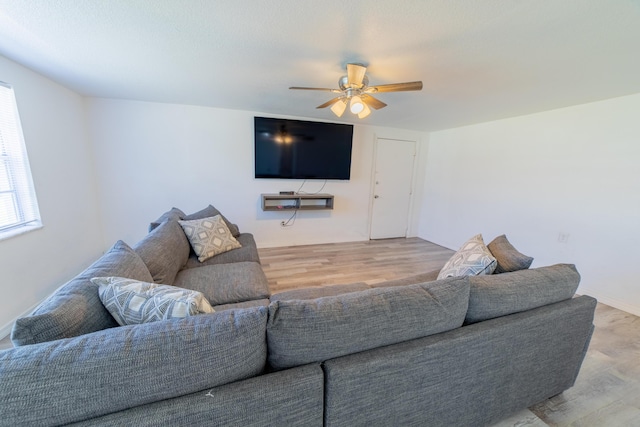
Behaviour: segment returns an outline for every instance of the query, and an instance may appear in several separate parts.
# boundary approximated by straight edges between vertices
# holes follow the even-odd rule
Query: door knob
[[[380,197],[378,195],[374,195],[375,200],[376,199]]]

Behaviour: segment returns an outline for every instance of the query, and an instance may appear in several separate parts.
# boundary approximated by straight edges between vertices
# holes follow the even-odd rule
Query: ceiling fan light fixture
[[[358,118],[362,119],[368,116],[371,112],[371,110],[368,105],[364,102],[362,103],[363,107],[362,111],[359,113],[358,114]]]
[[[347,103],[346,99],[341,99],[336,102],[335,102],[331,108],[331,110],[337,117],[341,117],[346,109]]]
[[[339,95],[315,108],[320,109],[329,107],[337,117],[342,117],[348,105],[351,113],[362,119],[370,115],[372,109],[378,110],[388,105],[370,94],[393,92],[416,91],[422,90],[423,86],[422,81],[418,81],[386,84],[373,86],[369,86],[369,80],[366,72],[367,66],[357,63],[350,63],[346,65],[347,71],[347,75],[341,77],[338,82],[339,89],[308,87],[290,87],[290,89],[305,90],[328,91]]]
[[[364,109],[365,107],[360,96],[356,95],[351,98],[350,105],[350,110],[353,114],[357,114],[361,113]]]

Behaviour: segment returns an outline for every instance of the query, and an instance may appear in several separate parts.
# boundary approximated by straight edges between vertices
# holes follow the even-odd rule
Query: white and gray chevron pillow
[[[120,277],[95,277],[90,280],[99,286],[98,294],[104,306],[121,326],[177,318],[182,318],[205,313],[211,313],[215,311],[201,292],[186,289],[173,286],[139,281]]]

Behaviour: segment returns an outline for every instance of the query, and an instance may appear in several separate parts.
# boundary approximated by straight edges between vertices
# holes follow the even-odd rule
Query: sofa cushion
[[[77,336],[117,326],[118,324],[101,302],[98,293],[98,286],[89,280],[98,276],[117,276],[151,282],[153,279],[142,259],[125,242],[117,241],[112,248],[88,268],[58,290],[38,307],[31,315],[16,320],[12,332],[11,338],[14,345],[19,346]]]
[[[497,237],[486,246],[496,259],[497,265],[494,272],[496,274],[521,270],[529,268],[533,262],[533,258],[520,253],[507,239],[505,234]]]
[[[205,208],[195,213],[188,215],[183,215],[182,220],[192,220],[206,218],[215,216],[220,215],[227,225],[233,236],[236,237],[240,234],[239,228],[236,224],[232,223],[217,209],[214,206],[210,205]]]
[[[202,262],[216,255],[242,247],[239,243],[231,234],[226,224],[219,214],[213,217],[186,221],[179,221],[180,226],[182,227],[199,261]]]
[[[177,221],[183,218],[186,214],[178,208],[173,207],[172,209],[168,211],[163,214],[155,221],[150,224],[148,229],[149,233],[166,221],[169,220]]]
[[[147,266],[153,278],[153,281],[157,283],[171,285],[175,279],[178,272],[187,261],[190,253],[190,246],[182,227],[174,220],[167,220],[158,226],[133,247],[136,252],[141,258]]]
[[[321,361],[374,348],[430,335],[456,328],[462,325],[467,310],[469,294],[469,282],[467,277],[457,277],[439,281],[402,287],[379,288],[310,300],[273,301],[269,306],[269,317],[267,329],[268,359],[272,367],[280,369],[308,363]]]
[[[222,264],[251,261],[252,262],[260,263],[259,255],[253,235],[248,233],[242,233],[236,238],[241,245],[241,247],[230,251],[219,254],[202,262],[198,261],[198,256],[193,253],[191,253],[187,262],[183,267],[185,269],[210,265]]]
[[[177,275],[173,285],[202,292],[213,306],[267,298],[270,296],[267,278],[259,264],[251,262],[241,262],[237,263],[212,265],[183,270]]]
[[[145,323],[176,318],[182,318],[200,314],[213,313],[213,309],[202,293],[195,291],[168,285],[162,285],[155,283],[144,282],[118,277],[96,277],[91,279],[91,282],[99,285],[99,296],[104,305],[120,325],[127,325]]]
[[[558,264],[556,265],[512,272],[495,275],[470,277],[470,293],[469,308],[465,319],[465,323],[473,323],[510,314],[528,310],[534,308],[572,298],[579,284],[580,276],[575,266],[571,264]]]
[[[271,301],[288,300],[303,300],[314,299],[322,297],[339,295],[354,292],[370,289],[369,285],[363,282],[357,282],[357,283],[320,286],[289,290],[273,294],[270,298]]]
[[[481,234],[478,234],[466,241],[458,251],[448,260],[439,273],[437,278],[442,279],[448,277],[483,275],[490,274],[496,269],[496,260],[485,245]]]
[[[254,376],[263,372],[266,360],[266,345],[265,334],[267,310],[263,307],[229,311],[173,320],[121,327],[69,339],[0,351],[0,406],[2,410],[2,425],[61,425],[193,393]]]

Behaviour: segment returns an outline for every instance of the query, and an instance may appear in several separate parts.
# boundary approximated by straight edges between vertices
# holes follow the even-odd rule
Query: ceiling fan
[[[384,108],[387,104],[376,98],[371,94],[387,92],[412,91],[418,91],[422,89],[423,85],[421,81],[389,84],[373,86],[369,86],[369,80],[366,74],[366,68],[363,64],[349,63],[347,66],[347,75],[341,77],[338,83],[340,89],[303,87],[291,87],[288,89],[301,90],[306,90],[327,91],[340,94],[340,95],[316,107],[319,109],[331,106],[331,110],[336,116],[341,117],[348,105],[352,113],[357,115],[361,119],[368,116],[371,112],[370,108],[379,109]]]

